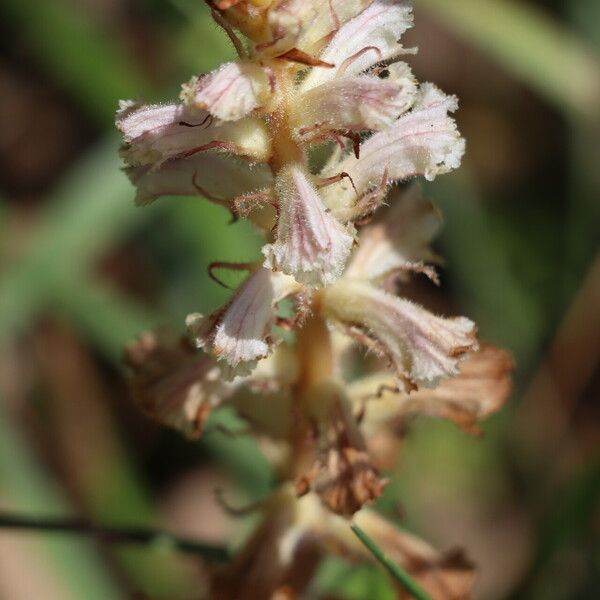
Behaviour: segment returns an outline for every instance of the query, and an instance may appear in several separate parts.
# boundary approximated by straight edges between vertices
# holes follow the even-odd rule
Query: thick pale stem
[[[300,375],[298,389],[303,394],[323,383],[332,379],[334,369],[332,344],[329,330],[325,321],[321,315],[315,313],[309,317],[303,327],[298,331],[297,340],[297,349],[300,368]]]
[[[296,73],[296,68],[288,63],[279,60],[273,67],[277,87],[274,105],[270,118],[271,136],[273,152],[270,163],[275,174],[287,164],[295,162],[302,163],[304,159],[304,154],[302,149],[295,139],[290,124],[290,107],[294,100],[294,80]]]

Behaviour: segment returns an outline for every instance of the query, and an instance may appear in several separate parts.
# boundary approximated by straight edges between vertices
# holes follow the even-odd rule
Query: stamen
[[[248,58],[248,55],[243,45],[243,44],[229,24],[222,16],[220,13],[213,9],[211,10],[211,14],[216,23],[222,27],[233,44],[240,59]],[[224,10],[238,3],[241,0],[223,0],[216,5],[219,9]]]
[[[378,47],[372,46],[368,46],[355,53],[355,54],[349,57],[342,63],[335,76],[336,79],[344,75],[345,72],[351,64],[361,56],[367,52],[371,50],[375,51],[379,56],[381,60],[383,58],[381,52]]]
[[[180,156],[184,158],[187,158],[197,153],[209,150],[216,148],[222,149],[234,153],[236,153],[237,148],[235,144],[228,142],[214,140],[206,144],[193,148],[182,153]]]
[[[346,172],[342,172],[338,174],[331,177],[321,179],[321,180],[317,187],[321,188],[338,182],[345,178],[349,179],[352,186],[356,194],[358,195],[357,189],[351,176]]]
[[[276,58],[302,64],[313,67],[335,68],[334,64],[325,62],[303,51],[296,48],[293,48],[288,51],[276,57]]]
[[[195,170],[192,180],[192,184],[199,194],[209,200],[217,204],[225,207],[230,209],[229,203],[225,200],[217,197],[213,195],[208,192],[197,183],[198,174]]]
[[[213,116],[209,113],[202,122],[197,124],[190,123],[183,121],[178,121],[178,125],[191,128],[199,127],[203,127],[205,129],[209,128],[212,124],[214,120]]]

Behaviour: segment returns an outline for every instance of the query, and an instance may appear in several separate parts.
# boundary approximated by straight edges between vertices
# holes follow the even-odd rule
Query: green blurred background
[[[84,515],[112,525],[150,525],[217,544],[239,537],[239,524],[224,515],[214,501],[213,488],[235,481],[248,499],[262,497],[273,483],[268,465],[248,438],[229,439],[215,428],[199,443],[191,444],[146,422],[129,404],[119,361],[122,345],[150,325],[181,324],[187,312],[210,310],[228,294],[208,279],[205,268],[213,260],[243,260],[258,253],[258,238],[246,224],[228,225],[228,212],[199,198],[163,200],[145,210],[133,208],[133,190],[120,171],[113,117],[119,98],[165,101],[177,96],[179,83],[234,56],[232,49],[199,0],[1,0],[0,13],[0,509],[34,515]],[[442,548],[463,545],[481,569],[476,598],[491,600],[591,600],[600,597],[599,497],[600,223],[600,4],[599,0],[416,0],[416,25],[404,43],[421,47],[411,63],[420,80],[431,80],[460,97],[459,124],[469,144],[463,169],[426,186],[427,195],[441,207],[447,224],[438,249],[448,258],[441,291],[429,292],[431,305],[463,312],[478,321],[482,338],[509,348],[516,357],[515,392],[504,412],[487,422],[483,439],[468,438],[451,425],[422,420],[413,425],[403,446],[398,472],[379,507]],[[8,600],[106,600],[130,598],[204,599],[202,563],[175,553],[167,542],[144,547],[115,547],[92,539],[0,531],[0,598]],[[341,561],[330,561],[321,571],[318,585],[344,598],[374,600],[394,598],[378,569],[348,569]]]

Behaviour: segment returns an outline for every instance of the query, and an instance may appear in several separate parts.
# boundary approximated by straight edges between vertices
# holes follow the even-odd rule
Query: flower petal
[[[309,53],[318,52],[324,40],[342,24],[356,16],[369,4],[372,0],[279,0],[269,10],[268,19],[271,35],[271,42],[261,44],[258,48],[263,55],[277,56],[293,48]]]
[[[375,75],[366,75],[355,77],[346,77],[330,81],[311,89],[299,97],[293,117],[293,123],[297,129],[312,131],[327,128],[358,131],[380,130],[390,125],[413,104],[417,90],[417,84],[408,66],[404,63],[398,63],[388,67],[389,76],[384,79]]]
[[[389,200],[390,207],[379,212],[375,222],[360,230],[359,243],[344,275],[349,278],[364,279],[380,279],[396,270],[414,266],[417,263],[435,262],[439,260],[430,248],[430,244],[439,232],[442,221],[440,213],[430,202],[422,198],[417,186],[412,186],[408,191],[394,190]]]
[[[299,495],[304,495],[311,490],[316,493],[330,510],[337,514],[349,517],[381,496],[387,482],[381,479],[368,454],[362,435],[352,414],[351,405],[343,390],[334,385],[326,384],[310,391],[312,405],[317,403],[320,416],[318,422],[320,427],[318,456],[311,470],[300,477],[295,484]]]
[[[237,61],[224,64],[217,70],[203,77],[194,78],[182,88],[182,99],[186,105],[206,110],[212,115],[224,121],[235,121],[245,116],[262,105],[268,96],[269,90],[269,79],[263,68],[258,63]]]
[[[382,373],[359,379],[348,386],[348,394],[355,406],[364,416],[362,423],[362,429],[369,437],[382,428],[396,427],[409,417],[419,415],[450,420],[469,433],[480,433],[476,423],[499,411],[510,394],[512,386],[510,374],[514,364],[511,356],[508,352],[492,346],[484,345],[481,350],[472,354],[460,365],[458,376],[443,380],[436,388],[422,388],[410,394],[394,390],[394,381],[387,375]]]
[[[221,381],[221,372],[214,360],[207,355],[194,350],[186,339],[176,339],[152,331],[146,333],[125,349],[124,361],[132,370],[130,384],[134,401],[147,416],[163,424],[179,430],[192,439],[201,436],[203,426],[211,410],[229,393],[226,386]]]
[[[198,347],[208,350],[220,361],[226,362],[230,368],[226,375],[229,379],[239,375],[247,375],[255,368],[258,361],[270,354],[274,341],[270,335],[275,316],[274,306],[284,298],[301,290],[300,286],[290,277],[261,268],[250,275],[240,287],[228,304],[208,317],[196,313],[188,316],[186,324]]]
[[[318,193],[309,180],[307,172],[300,165],[290,165],[279,174],[275,184],[279,202],[279,216],[275,242],[264,247],[265,262],[264,266],[294,276],[299,282],[313,286],[331,283],[341,275],[353,243],[353,237],[325,208]]]
[[[409,2],[401,0],[375,0],[363,11],[340,28],[320,56],[320,60],[337,65],[335,70],[314,69],[301,85],[304,92],[339,74],[339,68],[343,69],[346,76],[354,75],[363,72],[375,64],[394,58],[407,51],[397,42],[401,37],[413,24],[412,8]]]
[[[214,149],[227,151],[261,161],[266,160],[270,153],[270,144],[266,126],[259,118],[248,118],[231,123],[223,122],[217,123],[208,112],[188,107],[182,104],[158,105],[148,105],[140,106],[127,102],[121,104],[121,110],[117,113],[116,125],[123,135],[125,144],[122,153],[124,159],[130,166],[159,165],[172,158],[189,156],[203,150]]]
[[[323,290],[323,309],[326,316],[347,327],[349,332],[377,353],[389,360],[395,372],[399,385],[408,390],[415,389],[418,384],[435,385],[440,378],[457,375],[460,359],[468,352],[477,350],[476,329],[474,323],[465,317],[446,319],[434,315],[418,305],[390,294],[363,281],[342,279],[332,286]]]
[[[168,161],[157,168],[149,166],[129,167],[126,171],[133,184],[137,187],[136,204],[141,205],[149,203],[162,196],[168,195],[181,196],[201,196],[219,203],[227,203],[233,199],[246,193],[273,186],[271,169],[263,163],[251,164],[235,157],[212,153],[201,153],[186,159],[175,159]]]
[[[429,180],[433,180],[436,176],[458,168],[465,150],[465,141],[460,135],[455,122],[447,113],[457,110],[457,98],[446,95],[432,84],[423,84],[412,110],[401,117],[389,128],[374,135],[361,145],[359,160],[349,154],[340,163],[327,165],[324,176],[342,172],[349,173],[360,198],[365,195],[374,187],[384,187],[388,182],[401,181],[417,175],[423,175]],[[329,187],[326,191],[325,198],[328,205],[336,213],[356,201],[356,191],[345,180]]]

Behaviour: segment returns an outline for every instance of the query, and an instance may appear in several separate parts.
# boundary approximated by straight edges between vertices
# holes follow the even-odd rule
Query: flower
[[[346,279],[323,291],[323,310],[325,315],[346,328],[348,332],[379,355],[387,359],[395,374],[399,385],[408,389],[417,389],[419,384],[434,386],[442,378],[458,374],[459,360],[469,352],[477,350],[478,346],[475,336],[476,328],[474,323],[465,317],[448,319],[436,316],[411,301],[398,298],[364,281]]]
[[[274,309],[278,302],[284,298],[301,290],[300,286],[290,277],[259,268],[248,277],[227,305],[207,317],[197,313],[188,316],[186,324],[197,346],[211,352],[220,361],[225,361],[229,367],[225,375],[231,378],[237,375],[248,375],[257,364],[259,360],[268,356],[275,342],[270,332],[275,319]]]
[[[252,159],[256,161],[264,160],[270,154],[269,139],[264,125],[260,120],[250,118],[230,123],[226,122],[215,122],[209,112],[179,104],[142,106],[125,102],[117,114],[117,125],[123,136],[125,144],[122,151],[122,156],[130,166],[152,165],[159,166],[170,159],[190,157],[200,152],[212,150],[225,151]]]
[[[279,270],[294,277],[299,282],[310,286],[331,283],[341,275],[353,243],[353,237],[325,208],[317,191],[311,183],[305,170],[297,164],[292,164],[279,173],[275,186],[277,191],[279,210],[275,242],[264,247],[263,252],[265,259],[264,266],[273,270]]]
[[[477,342],[475,325],[469,318],[437,316],[407,297],[403,286],[412,275],[423,274],[436,284],[441,260],[430,246],[442,225],[439,213],[408,180],[420,176],[430,180],[459,167],[466,147],[452,116],[459,102],[430,83],[420,84],[402,58],[414,52],[403,47],[399,40],[413,24],[412,7],[406,0],[210,0],[212,14],[231,39],[240,57],[183,85],[179,102],[157,106],[122,101],[115,121],[123,136],[122,155],[128,175],[137,188],[136,202],[144,204],[164,195],[200,195],[229,209],[234,216],[251,219],[265,237],[261,256],[235,266],[250,273],[226,303],[210,315],[190,314],[186,321],[189,338],[174,342],[149,334],[127,350],[134,399],[150,417],[196,437],[214,406],[235,409],[278,472],[281,484],[260,503],[265,517],[229,567],[214,573],[211,598],[290,598],[305,592],[324,552],[331,548],[357,561],[371,558],[349,530],[347,520],[351,517],[437,600],[467,599],[473,582],[473,568],[461,553],[440,553],[418,538],[397,529],[367,507],[384,493],[386,469],[394,465],[403,430],[413,415],[450,419],[469,433],[478,433],[478,421],[497,411],[510,393],[511,358],[506,352]],[[381,360],[362,363],[358,379],[351,361],[356,345],[372,352]],[[283,342],[275,332],[278,326],[288,332]]]
[[[211,411],[229,392],[222,382],[220,369],[208,355],[196,353],[186,339],[174,339],[165,333],[155,332],[147,332],[125,349],[124,362],[132,371],[130,383],[133,398],[141,410],[151,419],[181,431],[190,438],[196,438],[201,435],[204,425]]]

